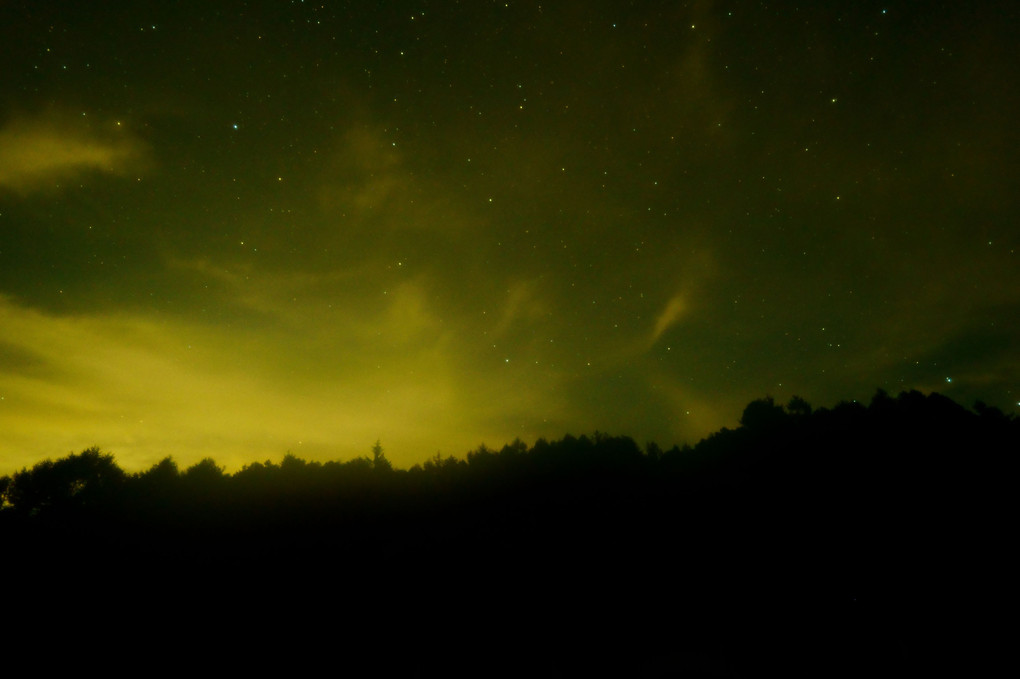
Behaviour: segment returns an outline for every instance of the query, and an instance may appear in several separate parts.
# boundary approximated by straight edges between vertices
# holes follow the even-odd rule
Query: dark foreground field
[[[852,403],[814,411],[801,401],[783,408],[766,399],[749,404],[737,430],[723,430],[688,449],[640,448],[629,438],[600,435],[474,451],[464,460],[435,458],[410,470],[392,470],[382,457],[321,465],[287,457],[279,464],[255,464],[228,476],[209,460],[181,472],[171,460],[130,476],[94,449],[5,477],[1,516],[9,654],[31,642],[40,667],[56,658],[147,671],[165,667],[206,671],[352,675],[591,676],[913,676],[951,669],[976,673],[1003,645],[990,620],[1006,605],[1013,455],[1020,449],[1019,421],[980,405],[972,412],[940,396],[909,392],[894,398],[880,392],[868,407]]]

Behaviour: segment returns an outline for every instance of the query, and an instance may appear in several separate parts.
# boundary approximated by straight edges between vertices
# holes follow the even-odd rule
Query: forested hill
[[[378,445],[371,458],[322,463],[287,456],[279,463],[254,463],[228,475],[210,458],[181,471],[170,457],[144,472],[128,474],[98,448],[33,466],[0,480],[0,524],[10,587],[35,588],[36,603],[25,608],[26,620],[49,619],[57,601],[97,597],[163,633],[178,624],[158,613],[187,601],[190,628],[243,644],[267,634],[283,648],[353,633],[352,661],[380,645],[403,650],[375,660],[424,667],[436,663],[483,675],[517,672],[539,658],[560,675],[611,669],[635,676],[759,676],[775,670],[790,676],[872,676],[876,666],[907,674],[933,663],[978,661],[967,653],[977,640],[980,603],[1001,594],[1012,513],[1013,458],[1020,447],[1020,420],[979,404],[971,411],[940,395],[911,392],[892,397],[879,391],[868,406],[852,402],[815,410],[799,398],[783,407],[766,398],[747,405],[736,430],[723,429],[691,447],[664,449],[604,434],[474,450],[463,459],[435,457],[408,470],[392,469]],[[439,639],[457,639],[456,648],[444,648]],[[126,625],[133,644],[141,628]]]

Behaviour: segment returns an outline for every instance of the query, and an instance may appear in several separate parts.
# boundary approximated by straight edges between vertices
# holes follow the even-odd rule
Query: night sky
[[[1019,57],[1016,46],[1020,14],[1015,2],[447,2],[213,1],[102,3],[34,1],[0,3],[0,474],[97,444],[132,471],[172,454],[183,466],[210,455],[229,470],[287,453],[322,460],[368,455],[377,438],[397,467],[504,442],[603,431],[671,447],[735,425],[750,399],[799,395],[817,406],[870,398],[876,389],[938,391],[970,407],[979,398],[1012,414],[1020,401]]]

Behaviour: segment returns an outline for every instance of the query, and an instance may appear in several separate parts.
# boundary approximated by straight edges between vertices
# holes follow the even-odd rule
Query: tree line
[[[96,446],[54,461],[49,459],[0,478],[0,515],[20,518],[93,511],[144,504],[250,498],[282,497],[309,498],[333,491],[357,497],[375,492],[418,491],[437,486],[478,486],[486,492],[519,484],[542,485],[588,479],[601,473],[617,479],[640,474],[646,483],[667,478],[686,487],[732,487],[776,482],[777,471],[805,478],[811,470],[853,457],[849,472],[867,468],[904,481],[903,475],[944,464],[975,465],[975,458],[992,455],[1015,441],[1020,420],[979,401],[971,411],[940,395],[910,391],[894,397],[879,389],[868,406],[853,401],[815,410],[804,400],[794,396],[785,407],[766,397],[747,404],[735,430],[724,428],[695,444],[664,450],[652,441],[642,447],[629,437],[596,433],[550,441],[540,438],[530,447],[519,438],[497,450],[483,444],[460,458],[437,454],[406,470],[394,469],[378,441],[371,448],[372,456],[343,461],[307,461],[288,453],[278,462],[252,462],[231,475],[210,456],[184,469],[169,455],[145,471],[129,474],[118,466],[113,456]]]
[[[254,462],[230,474],[209,457],[182,470],[170,456],[142,472],[126,473],[99,447],[40,463],[0,479],[0,535],[11,582],[67,572],[121,593],[152,591],[152,580],[175,583],[160,605],[201,598],[203,606],[227,596],[235,613],[258,603],[258,615],[231,618],[241,629],[253,618],[288,634],[284,621],[325,607],[383,626],[399,623],[424,635],[395,635],[426,658],[439,652],[428,634],[436,611],[454,611],[462,657],[503,657],[512,638],[520,661],[550,652],[568,673],[613,667],[632,674],[636,656],[649,663],[649,674],[677,667],[668,650],[680,646],[693,658],[707,648],[727,669],[713,676],[753,676],[769,667],[794,675],[859,676],[877,663],[903,673],[951,646],[943,643],[949,633],[958,645],[977,634],[975,601],[996,596],[1007,580],[1004,536],[1011,534],[1012,460],[1020,446],[1020,419],[978,402],[970,410],[939,394],[877,392],[868,404],[848,402],[817,409],[796,396],[783,406],[767,396],[747,404],[735,429],[724,428],[691,446],[640,445],[630,437],[600,433],[471,450],[462,458],[438,454],[408,469],[395,469],[377,441],[369,457],[318,463],[287,454],[280,462]]]

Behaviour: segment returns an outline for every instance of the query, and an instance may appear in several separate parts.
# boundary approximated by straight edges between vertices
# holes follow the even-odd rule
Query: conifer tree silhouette
[[[385,456],[381,445],[381,441],[377,439],[376,443],[372,447],[373,458],[372,461],[374,470],[392,470],[392,465]]]

